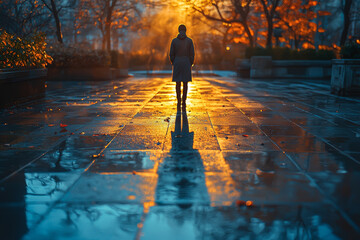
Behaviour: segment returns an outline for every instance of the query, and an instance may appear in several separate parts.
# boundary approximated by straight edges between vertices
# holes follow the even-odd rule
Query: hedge
[[[50,47],[48,51],[52,56],[54,60],[50,67],[54,67],[67,68],[72,67],[85,68],[90,67],[88,68],[95,67],[106,67],[110,66],[111,61],[110,56],[107,51],[97,50],[93,50],[89,49],[79,46],[74,46],[61,44],[57,44]]]
[[[350,42],[346,44],[341,48],[340,54],[342,59],[360,59],[360,44],[359,44],[355,42]]]
[[[330,60],[336,58],[334,51],[328,50],[319,50],[317,51],[314,49],[295,50],[288,48],[270,48],[250,47],[246,49],[245,56],[246,58],[250,58],[253,56],[271,56],[273,60]]]

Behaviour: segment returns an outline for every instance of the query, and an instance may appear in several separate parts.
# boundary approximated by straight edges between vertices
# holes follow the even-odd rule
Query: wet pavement
[[[46,98],[0,111],[0,239],[300,239],[360,239],[360,223],[360,99],[330,96],[328,82],[237,80],[228,77],[196,77],[189,87],[187,111],[178,112],[176,108],[175,86],[168,77],[139,77],[109,82],[48,82]]]

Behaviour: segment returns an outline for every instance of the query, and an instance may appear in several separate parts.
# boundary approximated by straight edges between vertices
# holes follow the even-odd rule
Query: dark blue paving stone
[[[283,151],[288,152],[333,152],[334,148],[329,145],[321,140],[321,139],[314,137],[310,137],[304,136],[304,137],[282,136],[272,136],[271,138]]]
[[[79,202],[88,203],[97,202],[102,203],[107,202],[130,203],[136,203],[153,202],[154,200],[155,189],[157,182],[157,175],[154,173],[144,173],[138,172],[134,173],[130,172],[101,172],[95,173],[87,172],[81,176],[81,177],[64,196],[61,200],[63,202]]]
[[[67,145],[69,149],[73,149],[92,148],[96,148],[101,149],[106,145],[108,144],[113,137],[112,135],[98,135],[100,136],[94,135],[96,136],[90,135],[86,135],[86,132],[82,132],[80,131],[66,139],[66,145]]]
[[[48,135],[29,135],[25,137],[20,139],[12,144],[11,143],[11,148],[16,148],[20,150],[30,149],[45,150],[52,147],[60,141],[65,138],[65,135],[69,134],[66,132],[62,132],[64,133],[60,133]]]
[[[344,211],[348,214],[357,225],[360,226],[360,210],[357,206],[360,200],[360,191],[358,191],[358,187],[360,179],[360,170],[356,169],[358,170],[346,173],[342,173],[332,174],[328,172],[323,172],[311,173],[310,176],[315,179],[316,182],[325,193]]]
[[[258,109],[249,111],[247,108],[246,110],[244,110],[245,115],[249,117],[251,119],[258,117],[265,117],[265,118],[277,116],[279,113],[266,109]]]
[[[232,174],[236,189],[240,192],[240,196],[245,200],[251,200],[255,202],[268,204],[287,203],[297,204],[304,203],[310,203],[323,202],[325,199],[318,190],[303,174],[291,172],[278,172],[274,171],[273,173],[251,172],[247,173],[235,171]]]
[[[35,158],[39,156],[43,153],[42,151],[32,150],[18,150],[13,149],[9,150],[4,150],[0,151],[0,179],[2,179],[20,168],[24,166],[30,162]]]
[[[82,170],[88,167],[93,160],[92,156],[99,153],[99,148],[89,148],[75,149],[68,145],[66,141],[64,141],[58,146],[53,150],[47,153],[42,157],[25,168],[25,172],[66,172],[73,171]]]
[[[231,170],[235,171],[244,172],[256,172],[258,169],[265,172],[278,172],[291,171],[296,172],[298,170],[288,157],[281,151],[267,152],[227,152],[222,152],[224,158],[229,165]]]
[[[309,132],[313,134],[314,135],[319,136],[324,138],[331,137],[341,137],[354,138],[357,136],[358,136],[354,128],[347,128],[336,126],[305,126],[304,128]],[[360,141],[360,133],[359,135],[359,143]]]
[[[232,136],[228,136],[221,138],[219,136],[218,141],[221,149],[224,150],[228,150],[249,151],[279,151],[279,149],[276,145],[272,143],[268,137],[263,135],[264,136],[248,135],[250,136],[236,135],[230,135]]]
[[[10,144],[17,141],[18,140],[19,142],[22,137],[21,135],[14,135],[16,134],[7,135],[1,134],[0,137],[0,149],[4,149],[8,148],[9,144]]]
[[[360,138],[354,137],[353,138],[347,137],[326,137],[325,139],[331,144],[339,149],[343,151],[358,152],[360,153]]]
[[[39,127],[33,126],[19,125],[15,125],[4,122],[0,124],[0,134],[3,135],[7,135],[11,134],[18,135],[24,135],[34,131],[34,130],[39,129]]]
[[[296,162],[304,171],[312,173],[321,172],[325,172],[333,174],[342,173],[346,173],[355,171],[360,171],[360,164],[354,161],[345,155],[338,152],[328,152],[324,153],[288,153],[291,158],[296,161]]]
[[[162,149],[162,145],[164,140],[164,136],[150,135],[128,135],[124,136],[117,136],[111,143],[108,148],[108,149],[119,150],[158,150]]]
[[[152,170],[156,162],[161,156],[161,152],[153,151],[132,151],[110,150],[106,150],[101,158],[95,161],[95,163],[91,166],[90,171],[99,173],[104,172],[122,172],[143,171]]]
[[[307,132],[300,127],[293,124],[292,125],[278,126],[269,126],[263,125],[261,126],[261,130],[265,132],[264,133],[270,137],[271,136],[311,136],[311,134]]]
[[[359,163],[360,163],[360,153],[356,152],[344,152],[353,158]]]
[[[288,119],[297,124],[301,126],[322,126],[326,127],[329,126],[334,126],[335,124],[332,120],[331,118],[326,119],[322,119],[317,117],[312,116],[304,117],[298,116],[300,117],[294,117],[288,116]]]

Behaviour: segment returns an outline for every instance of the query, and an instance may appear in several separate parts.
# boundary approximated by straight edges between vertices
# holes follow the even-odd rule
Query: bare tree
[[[63,38],[61,28],[61,24],[59,16],[59,13],[62,9],[62,7],[58,7],[55,1],[56,0],[51,0],[47,1],[45,0],[41,0],[46,7],[51,13],[52,14],[55,21],[57,39],[59,43],[63,43]]]
[[[35,32],[39,31],[48,24],[49,18],[43,7],[31,0],[2,0],[0,3],[1,4],[0,11],[0,28],[4,29],[9,32],[15,34],[19,36],[24,37]]]
[[[344,45],[346,41],[348,36],[348,32],[350,25],[351,5],[352,7],[353,0],[341,0],[341,8],[343,13],[344,21],[343,30],[341,36],[340,42],[340,46],[342,46]]]
[[[83,19],[83,23],[89,23],[96,26],[100,31],[103,37],[102,48],[103,49],[111,50],[111,34],[112,30],[116,29],[120,29],[126,27],[131,17],[137,14],[139,15],[139,11],[137,8],[137,0],[80,0],[80,8],[79,17]]]
[[[245,34],[248,39],[250,47],[254,45],[254,39],[252,30],[249,23],[249,17],[253,8],[252,7],[253,0],[216,0],[212,1],[201,2],[200,4],[195,1],[191,1],[190,3],[193,9],[198,12],[202,15],[207,19],[212,21],[216,21],[231,25],[232,24],[239,24],[243,27]]]
[[[262,6],[263,12],[264,12],[267,23],[267,33],[266,46],[267,48],[271,48],[272,46],[272,41],[274,22],[273,22],[277,14],[278,15],[276,10],[279,5],[281,1],[279,0],[259,0]]]

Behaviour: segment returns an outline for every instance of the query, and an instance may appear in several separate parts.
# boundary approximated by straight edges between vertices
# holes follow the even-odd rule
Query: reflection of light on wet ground
[[[16,156],[19,148],[31,144],[48,148],[55,142],[43,136],[53,136],[60,122],[68,125],[69,136],[52,150],[17,174],[0,188],[1,199],[0,212],[16,225],[20,236],[31,230],[24,239],[50,239],[56,234],[57,239],[100,239],[104,238],[129,239],[284,239],[291,237],[295,239],[332,239],[343,238],[347,234],[354,236],[354,230],[344,218],[339,208],[350,218],[356,219],[358,198],[354,182],[358,179],[358,166],[319,138],[308,133],[320,134],[334,143],[333,137],[341,136],[339,142],[356,136],[343,124],[341,129],[299,110],[299,105],[291,106],[296,97],[285,101],[283,96],[276,98],[277,91],[260,94],[257,89],[272,86],[271,83],[239,83],[213,78],[206,80],[197,78],[190,84],[186,114],[176,112],[175,84],[169,78],[142,80],[135,78],[125,84],[128,88],[109,86],[110,91],[96,92],[96,97],[107,99],[90,106],[80,106],[85,100],[73,98],[79,105],[70,105],[46,106],[57,111],[46,112],[46,127],[39,129],[19,129],[31,133],[33,140],[19,139],[6,156],[12,163],[17,158],[25,159],[29,158],[28,152]],[[27,126],[43,120],[41,113],[25,115],[24,121],[6,121],[7,125],[23,123]],[[238,200],[254,200],[254,207],[236,206]],[[341,142],[348,149],[356,150],[350,141]],[[39,156],[41,152],[39,148],[32,150]],[[87,102],[97,102],[91,96]],[[318,189],[323,191],[330,196],[324,196]]]

